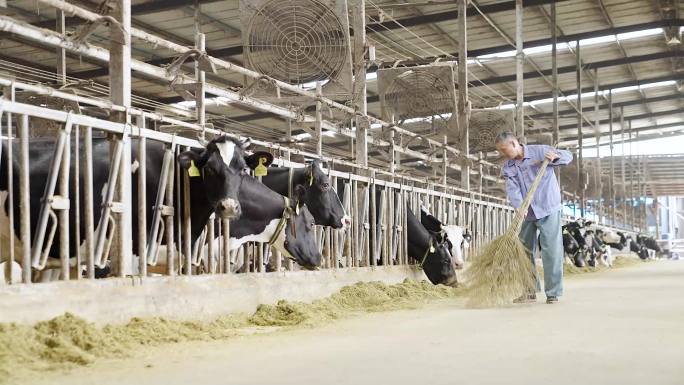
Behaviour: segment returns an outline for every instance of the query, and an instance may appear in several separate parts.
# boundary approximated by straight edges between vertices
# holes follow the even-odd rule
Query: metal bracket
[[[111,16],[107,15],[103,15],[97,19],[85,25],[75,36],[72,40],[77,44],[81,44],[86,43],[87,38],[95,31],[100,24],[103,24],[110,27],[109,29],[110,33],[110,40],[121,45],[127,45],[127,34],[121,23]]]
[[[171,63],[167,69],[167,73],[171,75],[178,75],[181,67],[185,62],[188,58],[193,57],[197,63],[200,70],[205,72],[216,73],[216,69],[213,63],[207,54],[197,49],[191,49],[181,55]]]
[[[50,205],[53,210],[69,210],[70,208],[70,200],[61,196],[57,195],[56,195],[54,196],[53,196],[51,201],[49,201]]]

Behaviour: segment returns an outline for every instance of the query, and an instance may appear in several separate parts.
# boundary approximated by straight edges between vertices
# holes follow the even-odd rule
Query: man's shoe
[[[558,297],[556,296],[547,296],[546,303],[549,304],[553,304],[558,302]]]
[[[525,294],[513,300],[513,303],[529,303],[536,302],[536,294]]]

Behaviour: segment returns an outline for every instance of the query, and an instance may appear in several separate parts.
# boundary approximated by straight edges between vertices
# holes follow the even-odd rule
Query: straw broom
[[[549,160],[547,158],[542,164],[525,198],[512,221],[511,225],[503,235],[488,243],[471,263],[465,274],[468,285],[467,294],[468,298],[467,307],[487,307],[507,304],[522,294],[526,294],[534,290],[536,285],[535,276],[535,267],[530,261],[528,251],[518,237],[524,220],[534,195],[549,164]]]

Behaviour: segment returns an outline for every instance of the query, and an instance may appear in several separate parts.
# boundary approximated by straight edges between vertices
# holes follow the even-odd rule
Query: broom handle
[[[525,198],[517,212],[512,224],[512,228],[515,229],[514,233],[519,233],[521,229],[522,224],[533,199],[534,194],[537,189],[546,170],[549,163],[549,159],[545,159],[540,168]]]

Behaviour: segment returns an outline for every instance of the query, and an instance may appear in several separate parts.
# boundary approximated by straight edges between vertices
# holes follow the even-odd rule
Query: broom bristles
[[[536,287],[535,268],[531,261],[527,250],[520,240],[514,227],[500,237],[487,244],[479,255],[473,259],[465,273],[468,284],[467,294],[469,298],[466,305],[470,307],[485,307],[498,306],[510,303],[514,299],[522,294],[527,294]]]

